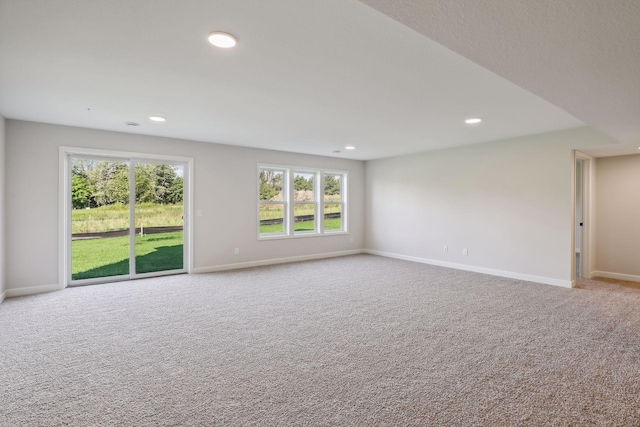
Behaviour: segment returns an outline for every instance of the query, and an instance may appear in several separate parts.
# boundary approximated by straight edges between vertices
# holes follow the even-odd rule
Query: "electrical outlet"
[[[352,236],[350,239],[350,243],[354,243],[354,239]]]
[[[234,253],[235,255],[239,255],[240,253],[240,248],[235,248]]]
[[[443,252],[448,252],[448,246],[445,245],[443,248]]]
[[[463,249],[462,252],[463,256],[468,256],[468,249]]]
[[[202,215],[203,214],[201,209],[197,209],[196,212],[196,216],[201,217]]]

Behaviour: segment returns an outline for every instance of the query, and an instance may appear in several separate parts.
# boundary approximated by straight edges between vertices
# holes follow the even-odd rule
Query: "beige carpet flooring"
[[[592,281],[581,281],[579,289],[567,289],[366,255],[200,275],[183,275],[87,287],[7,300],[0,307],[0,426],[542,426],[640,426],[640,289]]]

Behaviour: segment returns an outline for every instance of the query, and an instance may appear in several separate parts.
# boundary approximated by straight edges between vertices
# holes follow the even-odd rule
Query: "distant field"
[[[72,241],[72,279],[76,280],[129,274],[129,236],[96,239]],[[135,237],[137,273],[181,269],[183,268],[183,232],[173,232],[171,233],[161,233]]]
[[[78,209],[72,211],[72,234],[85,233],[98,233],[129,228],[129,209],[127,205],[117,204],[93,209]],[[177,226],[183,225],[183,208],[182,204],[169,205],[149,204],[136,205],[136,227]],[[271,219],[282,217],[282,213],[274,210],[269,206],[264,206],[260,213],[260,219]],[[310,215],[315,212],[313,205],[300,205],[295,207],[295,216]],[[340,230],[341,222],[339,218],[325,219],[325,230]],[[272,233],[282,231],[282,224],[260,226],[260,233]],[[296,223],[295,231],[313,230],[313,220]],[[326,205],[324,213],[335,213],[340,212],[340,205]]]
[[[277,205],[261,204],[259,211],[260,220],[266,220],[282,218],[282,214],[281,205]],[[312,204],[296,204],[294,208],[294,215],[297,216],[311,215],[315,213],[315,206]],[[338,204],[326,204],[324,208],[324,213],[337,213],[341,211],[341,206]]]
[[[116,204],[92,209],[78,209],[72,210],[72,234],[83,233],[95,233],[125,229],[129,229],[129,205]],[[151,203],[136,205],[136,227],[173,226],[179,226],[183,225],[183,204],[164,205]]]

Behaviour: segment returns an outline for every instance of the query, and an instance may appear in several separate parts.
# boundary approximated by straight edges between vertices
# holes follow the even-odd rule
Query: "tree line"
[[[281,172],[266,169],[260,171],[259,175],[260,185],[260,200],[271,200],[282,191],[283,183],[283,176]],[[324,175],[324,195],[333,195],[340,194],[341,184],[340,179],[333,175]],[[302,175],[296,175],[294,178],[294,191],[309,191],[314,189],[314,174],[307,179]]]
[[[74,209],[92,208],[120,203],[126,206],[129,202],[129,164],[122,162],[100,161],[73,159],[72,168],[71,187],[72,205]],[[175,204],[183,202],[183,177],[178,176],[175,169],[171,165],[159,164],[135,164],[135,200],[139,203]]]

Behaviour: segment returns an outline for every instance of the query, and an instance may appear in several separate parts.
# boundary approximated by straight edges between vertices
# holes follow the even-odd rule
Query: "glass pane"
[[[284,170],[261,169],[259,173],[259,181],[260,185],[259,194],[259,200],[268,201],[283,201]]]
[[[342,174],[324,174],[324,201],[341,201],[342,185]]]
[[[178,165],[147,163],[136,163],[135,168],[135,250],[136,274],[183,269],[183,189],[184,167]]]
[[[315,231],[315,204],[295,204],[294,209],[294,231]]]
[[[325,204],[324,209],[324,227],[325,231],[339,231],[343,230],[342,219],[342,204]]]
[[[129,275],[129,162],[121,162],[71,158],[71,231],[72,235],[71,252],[71,260],[72,280],[78,280],[125,275]]]
[[[284,204],[260,204],[259,211],[260,234],[281,234],[285,232],[284,223]]]
[[[297,202],[308,201],[313,202],[315,201],[314,192],[314,183],[315,173],[295,172],[294,175],[294,200]]]

